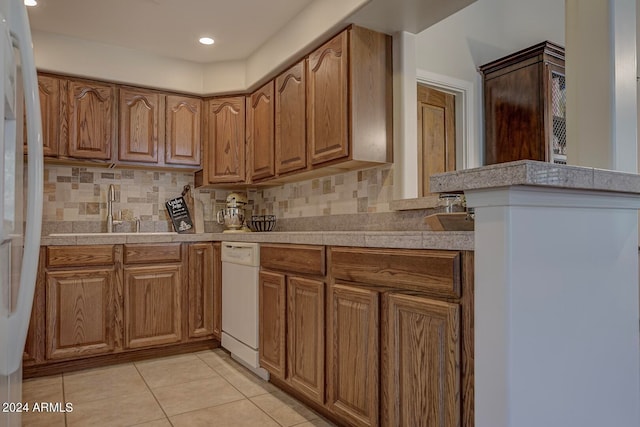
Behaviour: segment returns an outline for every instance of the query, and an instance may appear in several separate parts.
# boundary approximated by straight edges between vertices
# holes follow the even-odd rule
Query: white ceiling
[[[28,8],[31,28],[35,30],[150,52],[163,56],[204,63],[245,59],[314,0],[112,0],[38,0],[38,6]],[[202,35],[215,38],[215,44],[211,46],[200,45],[197,41]]]

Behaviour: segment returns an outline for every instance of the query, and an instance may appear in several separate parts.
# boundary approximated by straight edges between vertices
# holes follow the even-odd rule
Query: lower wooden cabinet
[[[115,296],[114,268],[99,268],[95,269],[69,270],[46,272],[46,298],[47,302],[46,315],[46,355],[47,359],[61,359],[108,353],[114,351],[114,330],[116,323],[114,316]]]
[[[220,338],[221,326],[221,274],[220,243],[186,243],[140,244],[42,247],[41,252],[32,315],[23,360],[25,367],[33,367],[32,371],[50,373],[48,364],[55,364],[54,369],[63,369],[71,364],[65,362],[101,355],[125,360],[126,356],[117,353],[151,350],[155,347],[179,346],[192,347]],[[83,361],[85,367],[91,362]]]
[[[327,404],[332,411],[348,420],[350,424],[361,426],[377,426],[379,402],[378,389],[380,347],[379,342],[379,292],[363,288],[336,284],[329,287],[329,295],[327,323],[327,352],[328,356],[327,373]]]
[[[125,344],[127,348],[137,348],[177,342],[181,340],[181,268],[178,264],[167,266],[157,266],[125,267],[124,272],[124,304],[125,326]]]
[[[413,295],[391,294],[388,298],[388,306],[386,326],[387,346],[382,358],[386,375],[382,380],[388,400],[384,406],[386,424],[401,426],[435,426],[452,427],[459,426],[461,413],[460,400],[460,343],[459,339],[460,317],[460,305]]]
[[[284,274],[261,271],[259,279],[259,362],[262,367],[269,371],[271,376],[285,381],[286,367],[286,353],[285,342],[286,332],[285,328],[286,322],[286,279]]]
[[[286,325],[287,337],[287,367],[288,379],[292,386],[311,399],[321,404],[324,403],[325,397],[325,323],[325,315],[324,311],[325,301],[325,283],[319,280],[292,276],[288,276],[287,281],[287,321]]]

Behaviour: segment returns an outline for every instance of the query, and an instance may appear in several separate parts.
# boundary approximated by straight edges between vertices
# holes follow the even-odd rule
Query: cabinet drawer
[[[289,272],[324,276],[326,271],[325,256],[325,251],[324,246],[302,245],[260,245],[260,265],[264,268]]]
[[[56,267],[73,266],[77,267],[103,265],[109,265],[114,263],[114,256],[113,245],[93,245],[89,246],[47,246],[47,259],[46,263],[47,267]]]
[[[461,253],[456,251],[416,250],[388,249],[376,249],[331,247],[329,251],[330,274],[335,279],[340,279],[355,282],[425,292],[438,296],[456,298],[460,298],[461,278]]]
[[[181,243],[163,243],[159,244],[124,244],[124,264],[166,262],[177,262],[181,261]]]

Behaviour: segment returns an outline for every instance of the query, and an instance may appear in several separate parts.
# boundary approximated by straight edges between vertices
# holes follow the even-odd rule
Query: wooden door
[[[348,31],[344,31],[310,54],[308,58],[307,75],[307,111],[308,117],[307,126],[307,133],[310,161],[313,165],[349,156],[348,99]]]
[[[269,371],[272,376],[281,380],[285,379],[286,360],[285,341],[286,309],[286,294],[285,275],[261,271],[259,277],[259,358],[260,366]]]
[[[115,85],[75,80],[69,80],[68,85],[68,116],[69,136],[67,154],[71,157],[90,159],[110,160],[112,147],[116,136],[116,108]]]
[[[214,265],[213,274],[214,300],[214,317],[213,336],[221,342],[222,326],[222,280],[221,273],[222,269],[221,258],[221,247],[219,242],[217,243],[213,243],[213,261]]]
[[[377,426],[379,422],[379,399],[378,395],[379,383],[379,292],[365,288],[336,284],[329,288],[327,330],[327,404],[332,411],[347,420],[349,424],[360,426]]]
[[[198,98],[168,95],[166,98],[166,112],[165,159],[166,164],[171,164],[197,166],[201,166],[201,153],[202,139],[201,135],[202,105],[202,100]]]
[[[224,183],[240,183],[245,181],[245,97],[218,98],[208,101],[206,118],[207,124],[207,134],[205,147],[206,151],[206,161],[207,179],[209,184]]]
[[[438,301],[419,296],[390,294],[388,305],[388,325],[381,325],[387,332],[388,342],[382,360],[386,366],[384,371],[388,377],[383,382],[386,386],[386,413],[389,418],[385,420],[384,425],[396,425],[456,427],[460,425],[460,352],[459,333],[460,317],[458,304]]]
[[[287,281],[287,377],[292,386],[314,401],[324,405],[325,397],[325,325],[325,291],[324,293],[325,283],[322,281],[290,276]]]
[[[120,131],[119,150],[119,160],[126,161],[149,163],[158,163],[159,155],[159,134],[160,124],[163,120],[161,104],[163,100],[159,93],[135,88],[122,87],[119,91],[119,127]]]
[[[247,116],[246,137],[248,146],[250,179],[253,181],[273,177],[275,173],[274,111],[274,82],[271,81],[249,96],[247,100]]]
[[[455,170],[456,166],[455,137],[455,99],[454,95],[418,84],[417,88],[418,110],[418,143],[419,151],[420,191],[422,196],[430,195],[429,180],[431,175]]]
[[[47,342],[46,355],[47,359],[55,359],[74,358],[112,352],[114,348],[114,329],[116,322],[114,318],[115,299],[114,284],[114,270],[110,268],[99,269],[51,271],[46,273],[46,312]]]
[[[275,170],[277,175],[307,168],[306,121],[306,86],[305,61],[301,61],[277,77],[275,81],[275,105],[276,109],[275,118]]]
[[[188,246],[188,262],[189,268],[188,273],[189,277],[188,282],[188,332],[189,338],[195,338],[212,336],[214,332],[214,314],[215,310],[214,303],[214,266],[213,247],[211,243],[195,243]]]
[[[58,150],[61,121],[60,111],[61,81],[55,77],[44,75],[38,75],[38,83],[40,102],[40,107],[42,123],[43,153],[45,157],[54,157],[58,156]],[[25,130],[25,144],[27,136]]]
[[[181,265],[159,265],[155,266],[124,267],[124,304],[125,326],[125,340],[127,348],[137,348],[177,342],[181,340]]]

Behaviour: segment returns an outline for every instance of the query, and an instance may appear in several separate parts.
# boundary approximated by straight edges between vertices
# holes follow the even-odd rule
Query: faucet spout
[[[110,184],[108,189],[107,200],[107,233],[113,233],[113,226],[121,223],[122,221],[113,219],[113,203],[115,200],[115,189],[113,185],[114,184]]]

